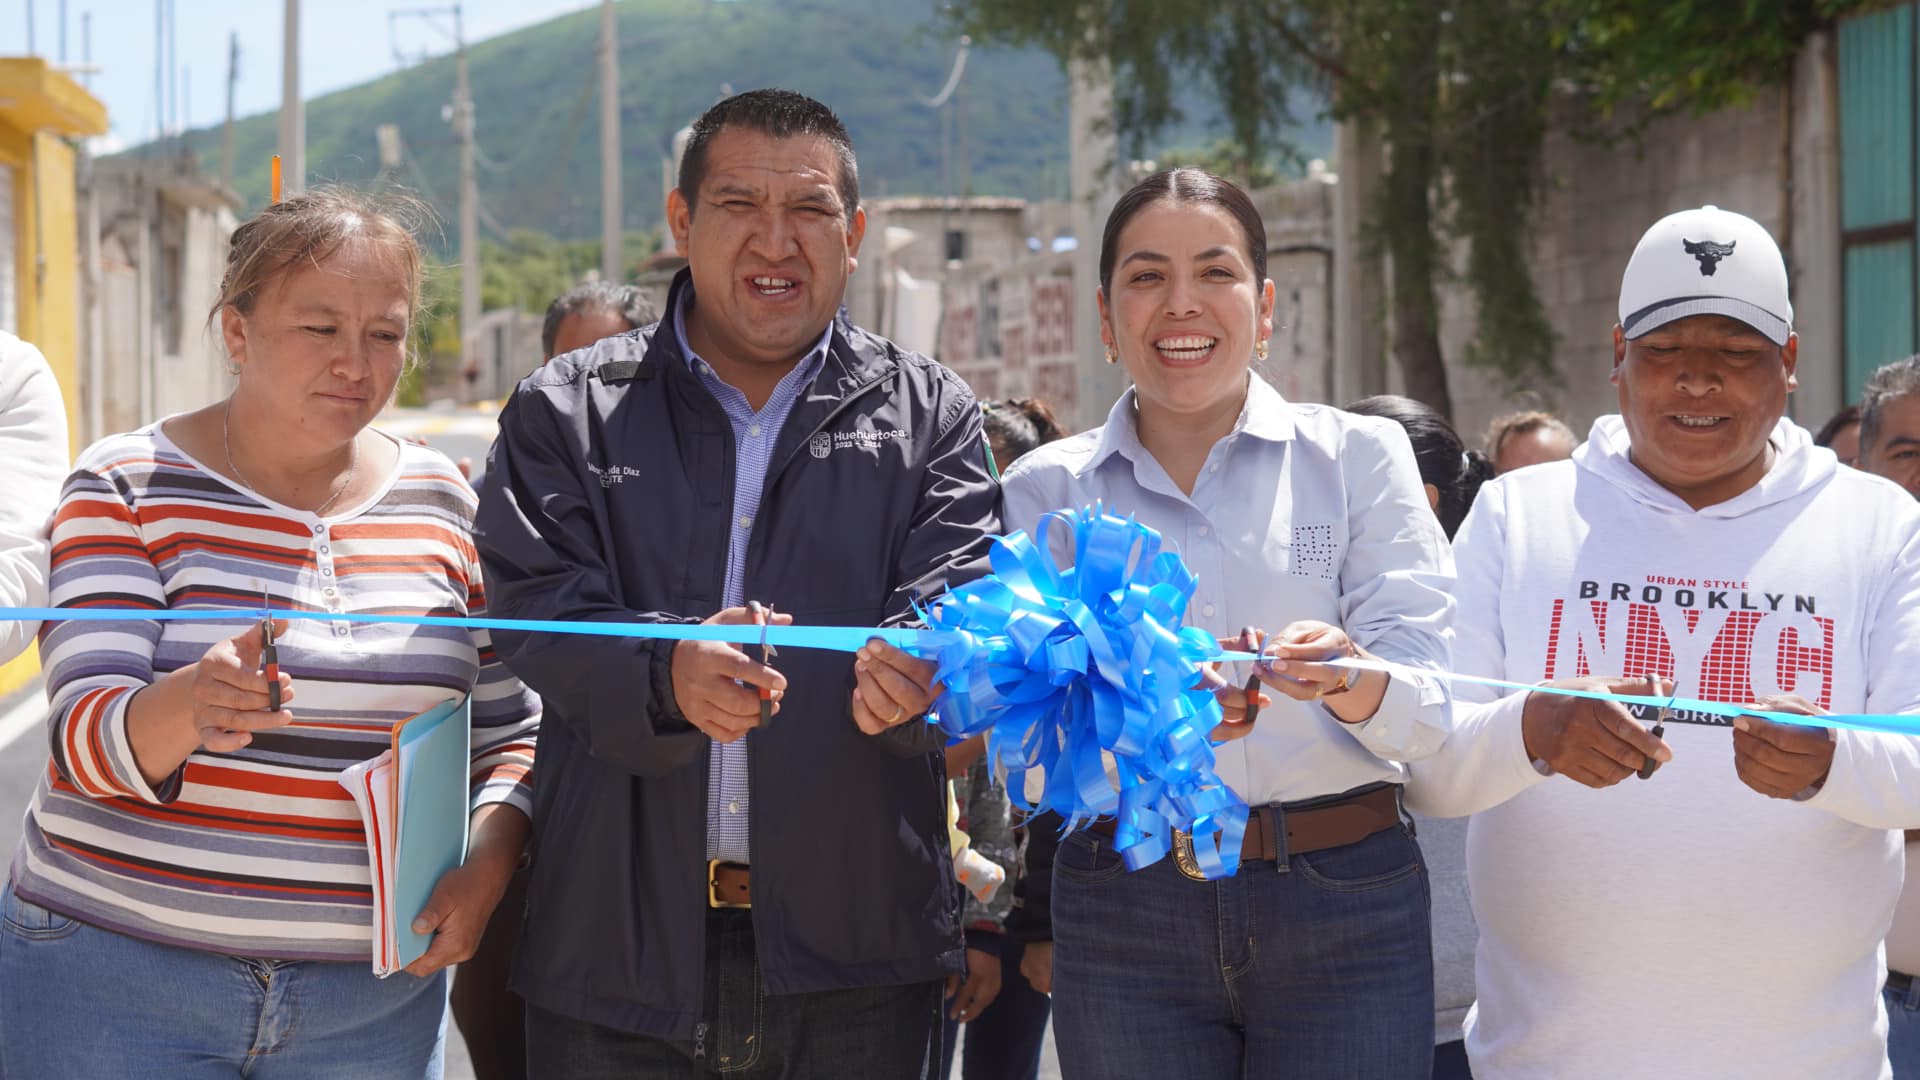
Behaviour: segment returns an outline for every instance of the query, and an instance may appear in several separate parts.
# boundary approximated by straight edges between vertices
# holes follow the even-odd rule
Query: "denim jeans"
[[[527,1012],[528,1077],[532,1080],[686,1080],[724,1076],[741,1080],[804,1080],[870,1077],[880,1080],[925,1080],[938,1057],[943,981],[784,995],[768,995],[759,976],[750,913],[742,909],[711,911],[707,923],[707,1004],[691,1042],[666,1040],[605,1027],[529,1005]]]
[[[1027,945],[1010,939],[1003,943],[1000,989],[990,1005],[976,1018],[963,1025],[949,1018],[944,1020],[941,1062],[937,1076],[945,1080],[953,1075],[953,1060],[960,1058],[962,1080],[1037,1080],[1050,1006],[1049,996],[1033,988],[1019,968]]]
[[[164,1077],[170,1080],[282,1080],[349,1080],[441,1077],[446,993],[445,972],[423,979],[401,973],[377,980],[368,963],[258,960],[160,944],[78,922],[16,897],[10,884],[0,894],[0,1077],[21,1080],[55,1077]]]
[[[1433,992],[1428,889],[1418,846],[1404,824],[1343,847],[1242,866],[1234,877],[1215,882],[1190,881],[1167,858],[1131,874],[1106,840],[1080,832],[1063,841],[1055,864],[1052,909],[1055,944],[1054,1026],[1063,1075],[1069,1080],[1260,1078],[1426,1080],[1433,1067]]]
[[[1920,980],[1912,980],[1907,988],[1897,989],[1891,986],[1883,988],[1883,998],[1888,1018],[1888,1053],[1894,1080],[1920,1080]]]

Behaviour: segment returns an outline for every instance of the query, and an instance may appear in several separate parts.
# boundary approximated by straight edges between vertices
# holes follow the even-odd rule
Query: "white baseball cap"
[[[1742,321],[1778,345],[1784,345],[1793,330],[1787,271],[1777,244],[1764,227],[1749,217],[1709,205],[1672,214],[1655,223],[1640,240],[1624,272],[1619,301],[1619,320],[1626,339],[1634,339],[1668,323],[1695,315],[1720,315]]]

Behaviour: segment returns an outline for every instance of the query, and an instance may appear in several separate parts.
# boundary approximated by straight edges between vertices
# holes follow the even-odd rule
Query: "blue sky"
[[[202,128],[223,118],[229,34],[238,33],[241,56],[235,108],[240,117],[279,108],[284,0],[171,0],[175,11],[175,51],[179,70],[181,122]],[[371,79],[395,69],[394,44],[412,54],[449,52],[451,18],[389,20],[391,10],[448,6],[431,0],[301,0],[301,77],[303,96],[309,98]],[[91,77],[91,88],[109,107],[113,144],[128,145],[152,138],[160,118],[155,105],[155,48],[156,0],[67,0],[67,61],[81,61],[81,15],[91,12],[91,58],[102,70]],[[463,20],[468,41],[476,41],[573,11],[598,6],[597,0],[462,0]],[[0,0],[0,56],[26,53],[29,7],[34,15],[34,52],[58,60],[60,0]]]

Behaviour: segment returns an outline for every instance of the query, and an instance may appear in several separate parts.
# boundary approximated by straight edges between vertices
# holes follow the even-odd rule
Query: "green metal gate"
[[[1856,401],[1866,377],[1879,366],[1914,353],[1920,340],[1920,304],[1916,304],[1916,201],[1920,199],[1920,168],[1916,168],[1916,143],[1920,120],[1916,91],[1916,3],[1907,3],[1843,21],[1838,39],[1845,370],[1847,399]]]

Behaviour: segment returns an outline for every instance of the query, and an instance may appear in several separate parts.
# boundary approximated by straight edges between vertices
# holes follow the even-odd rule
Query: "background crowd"
[[[1764,228],[1709,206],[1653,222],[1623,273],[1611,375],[1621,406],[1581,437],[1547,411],[1503,416],[1472,446],[1441,413],[1406,397],[1290,403],[1267,380],[1275,301],[1261,216],[1237,186],[1196,168],[1155,173],[1118,200],[1100,242],[1101,346],[1131,381],[1099,428],[1066,433],[1043,400],[979,401],[951,371],[852,324],[841,305],[866,230],[852,140],[825,105],[786,91],[752,91],[718,103],[693,128],[667,218],[687,263],[659,311],[633,287],[594,282],[555,298],[542,330],[543,360],[506,405],[488,461],[459,463],[379,431],[418,317],[421,257],[407,206],[335,189],[289,197],[237,230],[210,320],[231,359],[228,399],[97,443],[68,463],[57,388],[34,347],[0,334],[0,445],[13,480],[0,504],[0,606],[242,609],[668,623],[911,626],[919,603],[985,573],[991,537],[1097,501],[1155,530],[1198,576],[1188,622],[1261,660],[1208,674],[1216,772],[1252,809],[1236,875],[1209,882],[1184,853],[1129,871],[1134,823],[1024,813],[1044,785],[1008,792],[1004,767],[1030,749],[947,740],[931,721],[935,665],[875,640],[857,654],[375,623],[115,620],[0,623],[0,661],[37,641],[47,673],[47,762],[0,900],[0,1075],[439,1076],[450,1009],[480,1076],[1036,1076],[1049,1025],[1068,1076],[1920,1076],[1920,887],[1901,889],[1920,828],[1920,743],[1904,736],[1629,706],[1604,694],[1674,696],[1789,714],[1920,712],[1920,356],[1888,363],[1815,435],[1785,417],[1800,358],[1783,260]],[[413,924],[434,945],[402,974],[372,977],[362,823],[337,775],[384,746],[392,724],[451,695],[472,700],[470,847]],[[1448,684],[1447,671],[1598,693],[1586,698]]]

